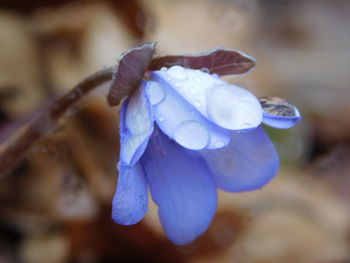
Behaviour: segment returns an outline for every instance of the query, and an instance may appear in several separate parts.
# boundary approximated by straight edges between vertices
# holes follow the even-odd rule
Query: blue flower
[[[205,232],[214,217],[217,205],[217,188],[232,192],[239,192],[259,189],[270,181],[277,173],[279,166],[279,159],[274,147],[261,125],[263,123],[278,128],[291,127],[300,120],[300,114],[294,106],[274,98],[264,98],[260,101],[249,91],[226,82],[216,75],[198,70],[188,69],[178,66],[152,72],[149,80],[143,82],[138,90],[123,102],[120,113],[121,117],[120,129],[121,143],[118,184],[113,203],[112,219],[118,224],[129,225],[138,223],[144,216],[148,209],[148,186],[154,201],[159,208],[158,214],[166,235],[176,244],[183,245],[192,241]]]

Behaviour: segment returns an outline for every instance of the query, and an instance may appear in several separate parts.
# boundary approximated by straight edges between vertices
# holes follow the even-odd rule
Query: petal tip
[[[259,99],[259,100],[263,109],[264,114],[263,115],[263,123],[274,128],[283,129],[287,129],[292,127],[301,121],[301,115],[299,111],[296,106],[292,104],[285,100],[278,97],[263,97]]]

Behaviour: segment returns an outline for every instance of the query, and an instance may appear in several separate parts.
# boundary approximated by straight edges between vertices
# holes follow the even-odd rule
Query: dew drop
[[[200,69],[202,70],[201,71],[204,73],[210,73],[209,69],[205,67],[204,67]]]
[[[152,81],[149,81],[147,86],[146,87],[146,92],[152,105],[154,105],[158,104],[163,101],[163,100],[165,97],[165,92],[162,86],[156,82]]]
[[[194,106],[198,108],[201,107],[201,102],[199,100],[195,100],[192,102]]]
[[[173,78],[174,80],[183,81],[187,79],[187,75],[186,71],[183,67],[179,66],[172,66],[172,67],[168,69],[168,72],[169,76]]]
[[[228,85],[224,84],[216,87],[208,91],[207,96],[208,115],[216,124],[224,128],[232,130],[238,130],[254,128],[260,124],[262,120],[262,110],[259,102],[254,95],[252,95],[249,91],[233,85]]]
[[[285,100],[278,97],[263,97],[259,99],[259,100],[264,111],[266,113],[277,116],[290,117],[294,117],[297,115],[297,111],[296,106],[292,104]]]
[[[174,131],[174,138],[176,142],[177,142],[184,147],[190,149],[195,150],[199,150],[204,149],[207,145],[209,141],[209,134],[206,128],[201,124],[197,122],[192,120],[188,120],[183,122],[178,125]]]
[[[161,114],[158,118],[159,123],[160,122],[163,122],[165,119]]]
[[[197,83],[200,83],[201,82],[201,78],[198,76],[194,76],[193,80]]]
[[[236,130],[237,133],[246,133],[252,130],[250,129],[242,129],[240,130]]]
[[[139,125],[136,127],[136,132],[140,133],[144,131],[143,126]]]
[[[220,148],[224,147],[225,143],[223,141],[219,140],[220,141],[216,141],[214,144],[214,145],[216,148]]]
[[[183,89],[185,88],[182,82],[176,82],[175,84],[174,82],[174,87],[181,90],[185,90]]]
[[[189,90],[191,94],[195,95],[199,93],[198,89],[195,87],[191,87]]]

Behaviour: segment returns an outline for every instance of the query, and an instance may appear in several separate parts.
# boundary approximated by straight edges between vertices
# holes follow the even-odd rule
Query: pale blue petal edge
[[[279,167],[279,158],[274,146],[266,133],[260,125],[257,129],[246,133],[232,133],[231,142],[227,147],[213,151],[201,151],[200,153],[206,161],[209,168],[218,187],[229,192],[239,192],[256,190],[261,188],[273,179],[277,174]]]
[[[214,217],[217,205],[217,194],[215,184],[204,161],[196,152],[187,150],[179,145],[174,141],[170,141],[161,131],[154,133],[144,154],[141,159],[153,199],[159,208],[158,211],[159,217],[165,232],[169,239],[176,244],[183,245],[190,243],[205,232]]]
[[[264,113],[263,116],[263,122],[264,124],[274,128],[283,129],[291,128],[292,127],[301,121],[302,118],[298,110],[296,108],[295,110],[295,116],[278,116],[267,113]]]
[[[116,192],[112,204],[112,218],[116,223],[124,225],[132,225],[137,223],[143,218],[145,214],[148,210],[148,194],[146,181],[142,166],[139,161],[132,167],[128,167],[120,165],[119,170],[118,182]]]
[[[154,126],[153,123],[153,118],[152,109],[148,98],[145,93],[145,87],[148,83],[143,82],[139,89],[130,97],[123,102],[120,112],[120,160],[121,164],[129,167],[134,165],[140,158],[146,148],[149,139],[153,131]]]

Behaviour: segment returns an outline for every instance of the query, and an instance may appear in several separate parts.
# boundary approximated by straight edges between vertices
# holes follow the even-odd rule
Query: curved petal
[[[257,98],[247,90],[234,85],[224,84],[208,90],[207,95],[207,109],[209,117],[218,125],[224,128],[237,131],[254,129],[260,125],[262,121],[262,108]]]
[[[161,85],[158,82],[154,81],[147,81],[147,84],[145,88],[145,91],[152,105],[156,105],[162,102],[166,96],[165,91]]]
[[[175,142],[169,140],[161,131],[154,133],[144,154],[141,159],[153,199],[159,207],[158,213],[163,227],[170,240],[179,245],[183,245],[191,242],[199,236],[204,233],[212,220],[216,210],[217,202],[217,194],[214,182],[206,165],[203,159],[195,152],[187,150],[180,146]]]
[[[239,192],[259,189],[266,184],[277,174],[279,166],[279,159],[276,151],[268,136],[261,126],[256,129],[247,133],[232,133],[231,141],[230,145],[224,148],[213,151],[202,151],[200,152],[206,161],[212,173],[214,179],[218,187],[224,190],[232,192]]]
[[[174,66],[166,70],[156,71],[151,74],[153,78],[164,85],[172,88],[194,107],[204,116],[220,127],[231,130],[247,130],[255,128],[261,124],[262,120],[262,109],[258,99],[252,93],[247,90],[228,83],[217,77],[217,75],[212,75],[199,70],[188,69],[178,66]]]
[[[263,115],[263,123],[267,125],[275,128],[284,129],[291,128],[301,120],[301,116],[296,106],[281,98],[277,97],[263,97],[259,99],[263,109],[264,114]]]
[[[120,165],[119,170],[117,189],[113,200],[112,207],[112,218],[116,223],[124,225],[132,225],[137,223],[143,218],[145,214],[148,210],[148,203],[147,186],[145,176],[140,162],[138,162],[132,167],[128,167]]]
[[[153,106],[155,120],[162,131],[181,145],[186,148],[191,150],[212,149],[221,148],[229,144],[230,138],[228,131],[212,123],[199,113],[192,105],[187,102],[174,90],[167,85],[162,85],[162,83],[158,83],[158,86],[154,85],[153,92],[145,92],[148,94],[150,101],[157,101]],[[159,96],[159,94],[164,94],[164,96]],[[159,91],[161,88],[162,92]]]
[[[122,165],[133,166],[139,159],[143,153],[147,145],[149,138],[153,131],[153,117],[150,103],[144,89],[147,83],[143,82],[141,86],[131,97],[124,101],[120,113],[120,136],[121,140],[120,147],[120,160]]]

